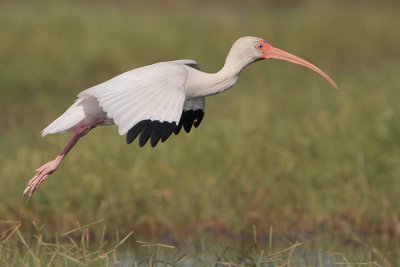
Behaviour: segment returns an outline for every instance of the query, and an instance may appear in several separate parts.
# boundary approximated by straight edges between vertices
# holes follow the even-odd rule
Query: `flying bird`
[[[203,119],[205,107],[205,97],[221,93],[231,88],[236,82],[242,70],[250,64],[260,60],[271,59],[279,59],[303,66],[314,71],[326,79],[337,90],[337,84],[325,73],[314,65],[294,55],[274,47],[261,38],[248,36],[240,38],[234,43],[221,70],[216,73],[207,73],[200,71],[199,66],[196,61],[186,59],[156,63],[126,72],[100,84],[80,92],[76,101],[59,117],[42,131],[42,136],[69,131],[73,131],[72,137],[60,153],[52,160],[38,168],[35,175],[28,183],[23,193],[30,199],[37,188],[55,172],[62,161],[79,139],[98,126],[116,124],[120,135],[126,135],[126,141],[129,145],[137,138],[140,146],[144,146],[149,140],[152,147],[156,146],[160,141],[165,142],[173,133],[178,134],[182,128],[188,133],[193,127],[198,127]]]

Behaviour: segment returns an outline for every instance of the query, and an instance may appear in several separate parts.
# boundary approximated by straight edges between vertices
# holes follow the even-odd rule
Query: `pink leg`
[[[62,161],[68,153],[79,140],[80,138],[84,136],[92,129],[96,127],[100,123],[98,123],[87,126],[83,125],[77,128],[74,132],[72,137],[64,148],[57,157],[53,160],[43,165],[36,170],[36,174],[28,183],[22,195],[27,195],[29,200],[38,187],[45,181],[46,181],[51,174],[54,173]]]

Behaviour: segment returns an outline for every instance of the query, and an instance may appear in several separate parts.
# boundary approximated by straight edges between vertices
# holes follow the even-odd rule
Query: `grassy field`
[[[179,5],[177,1],[168,6],[139,6],[128,4],[62,2],[33,4],[0,2],[0,196],[0,257],[5,265],[15,262],[15,266],[21,266],[16,251],[24,252],[23,264],[40,266],[41,259],[53,254],[34,249],[37,235],[50,244],[61,244],[56,237],[77,227],[102,220],[101,225],[86,234],[98,242],[110,239],[111,249],[133,231],[124,243],[129,249],[137,240],[167,244],[194,250],[198,246],[212,252],[218,248],[231,247],[243,250],[254,243],[253,226],[257,229],[259,240],[270,254],[288,248],[280,262],[289,266],[291,247],[301,241],[299,258],[306,259],[310,254],[309,267],[324,252],[338,252],[344,254],[336,262],[355,262],[397,267],[400,262],[400,57],[399,4],[363,5],[327,2],[311,4],[275,6]],[[233,90],[208,99],[205,118],[201,126],[189,134],[181,134],[154,148],[139,148],[136,143],[128,146],[115,127],[98,128],[81,141],[58,170],[39,190],[27,205],[21,193],[36,168],[56,155],[69,138],[66,134],[40,138],[40,131],[65,110],[74,100],[78,92],[127,70],[159,61],[186,58],[196,59],[204,71],[213,72],[220,68],[231,45],[237,38],[246,35],[265,37],[272,44],[315,63],[333,77],[342,90],[337,94],[328,83],[315,74],[288,63],[273,61],[256,63],[245,70]],[[271,230],[273,229],[273,251],[268,250]],[[70,237],[80,240],[85,232],[79,227],[79,235]],[[176,249],[166,249],[166,255],[176,255]],[[258,248],[253,259],[257,259],[263,249]],[[106,253],[99,248],[97,256]]]

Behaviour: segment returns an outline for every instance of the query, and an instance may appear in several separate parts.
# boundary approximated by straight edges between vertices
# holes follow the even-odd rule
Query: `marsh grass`
[[[100,240],[92,241],[92,234],[93,226],[101,222],[99,221],[83,226],[77,224],[77,227],[67,232],[53,236],[52,241],[46,241],[43,235],[44,226],[39,226],[33,223],[35,230],[29,239],[21,232],[21,222],[0,222],[2,226],[3,230],[0,234],[1,237],[0,242],[0,260],[3,266],[111,266],[116,266],[119,262],[119,253],[118,249],[129,239],[133,232],[121,238],[117,232],[113,244],[109,244],[111,239],[105,241],[106,226],[101,227]]]
[[[3,230],[0,234],[0,266],[132,266],[261,266],[279,266],[283,267],[298,266],[383,266],[374,261],[364,262],[352,262],[344,254],[336,252],[321,252],[317,255],[308,255],[301,251],[301,242],[296,242],[284,249],[276,250],[273,246],[272,229],[269,233],[268,242],[259,242],[255,226],[253,229],[253,243],[246,248],[232,244],[222,249],[215,247],[198,247],[193,251],[193,244],[189,247],[135,240],[133,232],[121,237],[117,230],[113,238],[106,238],[107,229],[103,219],[86,225],[81,225],[77,222],[77,227],[61,234],[56,234],[47,241],[43,234],[46,226],[39,226],[33,223],[35,231],[28,237],[20,231],[21,222],[13,221],[6,221],[0,222]],[[100,236],[100,240],[93,240],[95,236]]]
[[[134,230],[138,240],[177,241],[208,239],[219,244],[218,238],[230,239],[237,244],[251,240],[247,231],[252,225],[265,234],[273,226],[277,243],[285,249],[298,240],[307,251],[337,251],[345,254],[353,262],[378,262],[387,266],[396,266],[399,261],[400,219],[400,156],[399,143],[400,91],[399,64],[400,30],[399,6],[394,4],[366,5],[329,2],[291,6],[247,5],[220,6],[187,4],[183,7],[137,6],[126,2],[117,4],[107,3],[50,2],[42,1],[38,3],[8,2],[0,3],[0,147],[0,219],[20,221],[19,231],[23,237],[38,232],[31,222],[45,226],[41,232],[46,241],[75,227],[77,221],[84,225],[102,219],[114,229],[107,228],[106,238],[113,238],[116,230],[122,238]],[[70,105],[78,92],[108,79],[124,71],[163,60],[190,58],[197,60],[205,71],[212,72],[221,67],[231,44],[236,38],[245,35],[263,36],[274,45],[312,61],[332,76],[342,89],[339,93],[334,92],[324,80],[312,73],[288,64],[275,61],[256,63],[244,71],[233,91],[208,99],[205,119],[200,127],[191,133],[176,136],[154,149],[147,147],[141,149],[135,144],[127,146],[114,127],[99,127],[80,142],[59,169],[38,191],[27,205],[21,194],[34,169],[55,156],[69,137],[65,134],[41,138],[40,131]]]

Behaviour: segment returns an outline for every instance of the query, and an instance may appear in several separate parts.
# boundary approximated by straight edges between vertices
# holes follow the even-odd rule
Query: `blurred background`
[[[17,222],[22,235],[30,240],[39,227],[44,239],[53,240],[55,233],[62,233],[77,226],[102,220],[108,227],[104,235],[126,234],[133,230],[135,239],[174,244],[233,244],[240,247],[250,241],[256,228],[260,239],[270,240],[272,231],[275,248],[283,248],[300,240],[304,252],[338,251],[356,262],[376,261],[383,266],[396,266],[400,259],[400,90],[400,6],[398,1],[218,1],[190,1],[173,0],[152,2],[110,1],[0,1],[0,230],[9,229],[10,221]],[[80,141],[58,170],[36,193],[28,204],[22,196],[22,191],[36,168],[54,157],[69,139],[68,133],[41,138],[40,131],[69,107],[79,92],[128,70],[156,62],[187,58],[196,60],[205,72],[216,72],[220,69],[231,46],[236,39],[248,35],[263,37],[271,44],[308,60],[327,72],[342,89],[337,94],[328,83],[316,74],[289,63],[270,60],[251,65],[241,75],[235,87],[226,93],[207,99],[205,118],[201,126],[188,134],[181,134],[154,148],[140,148],[136,143],[127,145],[114,126],[98,128]],[[18,241],[4,240],[9,235],[1,235],[1,246],[18,246]]]

